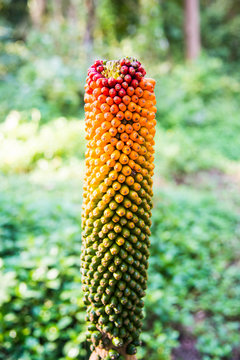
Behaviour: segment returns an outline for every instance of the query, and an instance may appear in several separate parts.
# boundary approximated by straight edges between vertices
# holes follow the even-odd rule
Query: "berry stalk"
[[[119,60],[109,61],[98,60],[89,68],[85,88],[85,117],[87,146],[86,157],[86,170],[84,186],[82,223],[83,233],[83,242],[81,258],[81,268],[84,296],[84,301],[87,307],[88,332],[87,337],[91,344],[92,354],[91,359],[106,359],[133,360],[140,344],[139,337],[141,331],[145,291],[147,287],[147,273],[149,253],[152,199],[152,179],[154,167],[154,146],[156,103],[154,92],[155,80],[145,77],[146,73],[140,62],[132,58],[124,58]]]

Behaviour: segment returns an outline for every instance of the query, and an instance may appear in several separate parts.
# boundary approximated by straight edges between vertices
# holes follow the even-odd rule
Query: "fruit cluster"
[[[84,296],[84,301],[87,306],[87,319],[89,323],[87,336],[92,343],[92,350],[97,347],[108,350],[107,359],[124,359],[123,353],[134,354],[139,343],[144,295],[146,289],[152,202],[152,180],[153,172],[156,101],[154,93],[155,80],[145,78],[146,72],[139,61],[129,58],[109,62],[98,60],[89,68],[85,88],[85,116],[87,147],[82,223],[83,231],[83,246],[81,258],[81,267]]]

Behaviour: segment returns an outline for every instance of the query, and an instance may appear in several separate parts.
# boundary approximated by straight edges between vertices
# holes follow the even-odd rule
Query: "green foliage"
[[[182,174],[191,173],[200,170],[208,170],[212,168],[222,169],[227,167],[231,162],[240,160],[240,143],[239,138],[235,135],[240,132],[239,111],[239,103],[240,99],[239,95],[240,85],[238,78],[226,74],[221,61],[217,59],[210,59],[202,58],[198,63],[184,67],[178,66],[170,73],[168,72],[164,75],[158,78],[156,89],[157,98],[165,100],[158,103],[158,107],[157,118],[160,126],[163,127],[159,136],[165,146],[157,145],[157,150],[163,159],[163,166],[164,172],[178,177]]]
[[[240,23],[240,14],[239,16],[240,6],[239,2],[232,0],[227,1],[221,0],[209,1],[211,0],[202,0],[202,9],[203,13],[201,26],[203,43],[204,47],[208,50],[209,54],[222,57],[224,60],[237,61],[240,55],[239,45],[240,35],[239,31]]]
[[[80,229],[80,192],[78,199],[71,197],[71,190],[60,197],[54,192],[41,190],[19,180],[8,184],[1,179],[1,201],[0,205],[1,241],[0,252],[4,259],[1,263],[0,275],[1,281],[0,300],[1,304],[0,321],[0,359],[43,359],[47,357],[52,359],[69,358],[86,359],[84,316],[79,269],[80,261],[79,257],[81,236]]]
[[[84,159],[84,122],[77,120],[68,121],[63,117],[55,120],[48,124],[40,126],[41,113],[37,108],[30,111],[20,112],[14,111],[10,112],[4,123],[0,124],[0,129],[3,139],[1,144],[0,165],[0,169],[5,173],[17,173],[28,172],[37,168],[43,169],[51,165],[56,170],[65,164],[68,164],[78,157]]]

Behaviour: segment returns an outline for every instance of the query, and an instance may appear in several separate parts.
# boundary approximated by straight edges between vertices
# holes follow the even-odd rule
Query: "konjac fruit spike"
[[[91,343],[92,358],[113,359],[134,359],[142,325],[141,320],[143,316],[142,309],[144,304],[142,299],[145,295],[149,254],[152,199],[152,180],[153,172],[156,101],[154,93],[155,80],[144,77],[146,73],[140,62],[131,58],[124,58],[119,60],[109,61],[98,60],[89,68],[85,88],[85,119],[87,144],[86,159],[86,171],[84,185],[82,222],[83,234],[83,241],[81,259],[81,267],[84,297],[84,301],[87,306],[87,314],[88,328],[87,337]]]

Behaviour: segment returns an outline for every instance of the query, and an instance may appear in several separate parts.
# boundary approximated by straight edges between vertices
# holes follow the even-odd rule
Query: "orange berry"
[[[119,159],[121,154],[119,150],[114,150],[112,154],[111,155],[111,159],[116,160],[118,160]]]
[[[114,104],[112,103],[114,103],[112,98],[110,97],[107,97],[106,99],[106,103],[110,106]]]
[[[121,173],[118,177],[118,181],[119,183],[123,183],[125,180],[125,176],[122,174]]]
[[[124,119],[124,113],[121,111],[119,111],[116,115],[117,119],[121,121],[122,120]]]
[[[129,176],[131,173],[131,168],[130,167],[126,165],[127,166],[123,166],[122,168],[122,172],[125,176]]]
[[[110,154],[114,151],[114,147],[111,145],[109,144],[104,147],[104,151],[108,154]]]
[[[133,127],[129,124],[127,124],[125,128],[125,131],[129,134],[133,131]]]
[[[125,105],[128,105],[130,103],[131,99],[128,95],[125,95],[122,99]]]
[[[122,170],[122,165],[118,162],[117,162],[114,167],[114,171],[115,169],[118,173],[119,172]]]
[[[128,134],[124,132],[124,134],[123,132],[120,136],[120,139],[125,142],[129,139],[129,138]]]
[[[125,145],[122,150],[122,152],[126,154],[127,155],[129,155],[131,152],[131,148],[130,147]]]
[[[141,87],[137,87],[135,90],[135,94],[139,97],[141,97],[143,94],[143,89],[142,91]]]
[[[127,146],[132,147],[133,145],[133,141],[130,139],[128,139],[128,141],[126,143]]]
[[[127,94],[131,97],[134,93],[134,88],[130,86],[127,88]]]
[[[118,150],[122,150],[122,149],[124,146],[124,142],[122,141],[118,141],[117,145],[116,143],[116,147]]]
[[[132,176],[128,176],[126,179],[127,186],[128,185],[130,186],[134,184],[134,178]],[[132,173],[132,170],[131,171]]]
[[[115,163],[115,161],[116,160],[111,159],[107,160],[107,164],[106,162],[108,168],[113,167],[114,167]]]
[[[130,134],[130,138],[134,141],[135,141],[139,138],[139,134],[135,131],[134,131]]]
[[[115,137],[117,133],[117,129],[115,127],[111,127],[109,130],[109,133],[111,137]]]
[[[131,99],[133,100],[131,101],[137,104],[138,102],[138,96],[137,95],[133,95]]]
[[[120,124],[120,125],[117,129],[118,133],[123,133],[125,130],[125,125],[124,124]]]
[[[136,104],[134,102],[130,102],[128,106],[128,110],[132,112],[134,112],[136,109]]]
[[[120,120],[115,117],[115,118],[112,119],[111,123],[113,127],[117,127],[121,124]]]
[[[144,98],[140,98],[138,104],[140,105],[138,106],[144,107],[146,103],[146,100]]]
[[[138,158],[138,153],[134,151],[131,151],[131,154],[129,155],[130,159],[135,160]]]
[[[129,193],[129,189],[128,186],[124,185],[123,185],[120,190],[120,193],[125,196]]]
[[[111,126],[111,124],[109,122],[105,121],[101,124],[102,129],[106,130],[107,131]]]
[[[102,112],[104,113],[109,112],[110,108],[108,104],[107,103],[103,103],[100,107]]]
[[[140,119],[140,115],[136,112],[134,113],[133,114],[132,120],[135,122],[138,122]]]
[[[124,103],[120,103],[119,106],[118,106],[121,111],[124,112],[126,111],[126,105]]]
[[[118,203],[121,203],[122,202],[124,198],[121,194],[117,194],[114,199],[116,199],[114,200]]]
[[[114,137],[110,139],[110,143],[113,147],[114,146],[117,144],[118,140],[118,139]]]
[[[126,110],[124,115],[126,120],[129,121],[132,119],[132,112],[131,112],[127,110],[127,112]]]
[[[117,105],[115,104],[113,104],[110,108],[110,112],[113,114],[117,114],[119,110]]]
[[[120,183],[116,181],[112,184],[112,189],[113,187],[114,191],[118,191],[121,187]]]
[[[123,154],[121,155],[119,160],[122,165],[124,165],[128,163],[129,161],[129,159],[127,155],[125,154]]]

